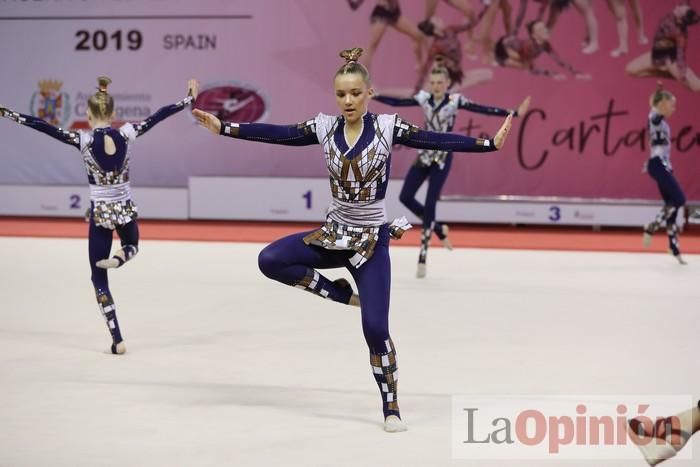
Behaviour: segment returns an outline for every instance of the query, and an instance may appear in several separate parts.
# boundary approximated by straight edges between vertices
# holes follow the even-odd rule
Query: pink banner
[[[514,108],[527,95],[533,96],[530,111],[514,125],[513,133],[504,150],[488,157],[456,156],[444,193],[471,195],[532,195],[598,198],[658,198],[656,186],[641,169],[650,152],[646,130],[650,94],[654,91],[657,79],[632,77],[625,72],[628,64],[651,50],[651,45],[640,45],[632,10],[627,11],[629,53],[614,58],[610,54],[619,44],[615,18],[606,3],[593,0],[593,10],[598,23],[599,50],[592,54],[582,54],[582,43],[586,30],[583,16],[573,7],[564,10],[551,33],[551,43],[558,55],[575,68],[591,75],[591,80],[579,80],[570,75],[562,81],[516,69],[490,66],[479,60],[462,59],[466,71],[484,68],[493,72],[492,80],[463,90],[463,94],[476,102]],[[700,200],[700,119],[696,116],[700,95],[676,80],[663,79],[664,86],[676,95],[678,110],[669,121],[674,138],[672,160],[675,172],[689,199]],[[411,40],[389,28],[377,51],[373,73],[376,86],[392,88],[410,86],[413,79]],[[682,2],[642,0],[643,28],[651,44],[661,18]],[[500,124],[500,119],[461,112],[454,130],[472,135],[493,134]],[[687,60],[689,70],[700,70],[700,26],[689,26],[688,33]],[[415,151],[402,150],[395,153],[393,176],[405,173]],[[437,14],[450,23],[462,22],[462,15],[444,2],[440,2]],[[416,22],[424,11],[422,2],[401,2],[406,4],[406,15]],[[536,60],[537,66],[566,73],[545,54]],[[401,114],[417,123],[422,123],[420,112],[398,109]],[[496,40],[503,30],[499,12],[492,36]],[[526,22],[537,14],[537,2],[530,1]],[[520,2],[510,0],[515,18]],[[387,106],[374,105],[373,111],[391,111]],[[520,31],[520,37],[525,37],[524,26]]]
[[[220,101],[232,118],[286,124],[307,120],[319,112],[336,113],[331,78],[342,62],[337,52],[356,45],[369,49],[373,27],[370,16],[395,24],[384,31],[372,61],[372,81],[379,90],[414,88],[417,78],[413,40],[397,29],[415,31],[431,0],[259,0],[210,0],[198,2],[179,0],[49,0],[32,2],[0,1],[0,38],[5,45],[0,80],[6,84],[0,103],[24,113],[44,112],[60,126],[77,128],[85,125],[85,100],[94,88],[94,77],[107,73],[112,78],[119,120],[137,120],[165,104],[182,99],[187,77],[200,78],[211,106]],[[650,43],[641,45],[630,1],[558,0],[556,4],[573,3],[562,11],[552,29],[550,43],[560,58],[591,78],[578,80],[544,53],[533,62],[539,68],[561,72],[567,80],[535,75],[528,71],[499,66],[477,46],[473,51],[465,50],[461,65],[467,76],[478,76],[481,82],[460,91],[477,103],[513,108],[527,96],[533,97],[529,113],[518,119],[503,151],[485,156],[457,155],[444,194],[485,195],[549,195],[594,198],[659,198],[654,183],[641,170],[649,151],[646,130],[649,96],[655,89],[657,78],[638,78],[629,75],[649,52],[660,20],[685,1],[640,0],[644,31]],[[186,186],[188,177],[209,175],[326,176],[325,167],[319,147],[289,148],[216,138],[194,127],[193,119],[183,114],[171,118],[139,140],[133,151],[132,181],[139,186]],[[2,121],[0,127],[3,153],[0,159],[0,184],[84,184],[84,171],[74,150]],[[700,200],[700,123],[696,115],[700,95],[676,79],[663,79],[664,85],[678,97],[676,114],[669,120],[674,138],[672,160],[677,176],[689,199]],[[502,118],[463,112],[459,116],[454,130],[472,135],[493,134]],[[485,8],[481,0],[438,0],[435,16],[447,24],[464,24],[465,16],[455,6],[466,4],[478,13]],[[518,37],[527,38],[526,23],[537,16],[542,1],[491,0],[511,7],[510,24],[516,22],[522,4],[528,5]],[[687,27],[688,77],[700,70],[700,25]],[[623,4],[628,28],[629,52],[613,58],[610,53],[619,46],[618,23],[608,4]],[[416,150],[396,147],[392,165],[392,177],[402,178],[416,157]],[[380,113],[397,113],[416,124],[424,124],[419,108],[392,108],[373,101],[369,110]],[[598,51],[583,54],[586,31],[592,17],[597,24]],[[504,33],[503,11],[495,10],[492,44]],[[487,14],[473,30],[476,37],[483,35],[489,19]],[[592,5],[592,13],[585,17],[576,6]],[[459,39],[468,48],[468,33],[461,33]],[[397,3],[402,16],[391,16]]]

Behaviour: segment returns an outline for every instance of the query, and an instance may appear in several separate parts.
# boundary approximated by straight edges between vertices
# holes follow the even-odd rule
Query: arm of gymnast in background
[[[417,149],[430,149],[451,152],[476,152],[480,153],[496,151],[498,149],[493,139],[479,139],[453,133],[445,133],[422,130],[414,125],[397,118],[397,122],[394,129],[394,143]]]
[[[66,130],[54,126],[39,118],[19,113],[6,108],[0,107],[0,116],[7,118],[21,125],[32,128],[64,143],[80,149],[80,136],[78,132]]]
[[[517,110],[513,110],[505,109],[493,106],[488,106],[476,103],[470,100],[465,97],[460,95],[459,100],[459,108],[465,110],[473,112],[478,113],[489,115],[500,116],[506,116],[510,114],[517,117],[518,115]]]
[[[191,105],[195,98],[193,95],[188,95],[186,98],[174,104],[168,105],[161,108],[153,114],[141,122],[132,124],[136,133],[136,137],[141,136],[147,132],[157,124],[171,116],[183,110],[186,106]]]
[[[394,95],[377,94],[373,96],[373,99],[384,104],[395,107],[401,107],[418,106],[419,104],[417,100],[413,97],[405,97]]]

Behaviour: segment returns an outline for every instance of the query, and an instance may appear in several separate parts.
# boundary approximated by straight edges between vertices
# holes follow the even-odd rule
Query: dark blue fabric
[[[420,104],[413,97],[407,98],[394,97],[381,95],[377,95],[372,98],[384,104],[396,107],[404,107],[417,106]]]
[[[176,104],[173,104],[162,107],[156,112],[139,123],[133,124],[137,132],[137,136],[143,135],[157,124],[169,117],[182,110],[186,107],[181,102]]]
[[[96,266],[97,261],[111,257],[111,251],[113,235],[113,231],[96,225],[91,215],[89,230],[89,236],[88,240],[89,258],[92,275],[91,279],[96,290],[103,291],[109,293],[109,287],[107,274],[107,270]],[[139,231],[137,221],[133,220],[127,224],[116,229],[122,245],[131,245],[138,246],[139,238]]]
[[[468,101],[460,103],[459,108],[473,112],[490,115],[506,116],[512,112],[518,114],[510,110],[497,107],[478,104],[467,100]],[[395,107],[406,107],[419,105],[415,98],[405,98],[379,95],[373,97],[376,101]],[[432,93],[428,102],[433,109],[434,114],[437,112],[449,102],[450,97],[449,93],[445,95],[436,109],[435,106],[435,99]],[[450,127],[447,131],[451,131]]]
[[[240,139],[275,144],[293,146],[302,146],[319,144],[316,134],[303,127],[296,125],[277,125],[258,123],[245,123],[238,126],[238,134],[232,135],[225,135]],[[222,121],[222,132],[225,127]]]
[[[647,169],[649,174],[656,182],[662,197],[666,205],[673,206],[677,208],[686,204],[686,198],[678,182],[672,172],[666,168],[659,157],[652,157],[648,163]]]
[[[47,122],[39,118],[30,115],[20,114],[18,115],[26,121],[22,125],[32,128],[60,141],[80,149],[80,144],[77,132],[68,131],[51,125]]]
[[[89,230],[89,239],[88,243],[91,278],[98,302],[103,309],[109,305],[114,305],[114,301],[109,288],[107,270],[96,266],[96,262],[110,257],[113,235],[113,231],[96,225],[91,215]],[[133,220],[129,223],[116,229],[123,245],[138,245],[139,235],[137,221]],[[116,309],[114,308],[110,311],[104,311],[105,319],[114,344],[121,342],[122,337],[116,314]],[[114,328],[108,325],[112,321]]]
[[[470,102],[460,104],[459,108],[473,112],[478,113],[489,115],[506,116],[513,111],[497,107],[483,105],[468,101]],[[516,117],[517,112],[513,112]]]
[[[101,169],[107,172],[121,171],[123,167],[127,152],[127,143],[125,139],[118,130],[111,128],[100,128],[94,130],[91,146],[93,158],[97,162]],[[105,152],[105,136],[109,136],[113,141],[116,147],[116,152],[110,155]]]
[[[498,150],[492,140],[484,140],[474,138],[454,133],[444,133],[419,130],[414,132],[410,131],[402,131],[402,135],[398,136],[398,129],[395,128],[394,143],[418,149],[431,149],[449,152],[490,152]],[[488,145],[483,144],[488,141]]]
[[[656,114],[650,119],[653,124],[656,125],[660,124],[664,117],[663,116],[659,114]]]
[[[258,259],[260,269],[267,277],[289,285],[294,285],[304,277],[308,268],[319,269],[346,268],[351,274],[356,282],[361,302],[362,328],[365,339],[371,351],[377,353],[385,351],[384,341],[389,338],[388,322],[391,268],[388,249],[389,241],[388,227],[384,226],[380,231],[380,236],[372,256],[365,264],[358,268],[351,265],[348,259],[355,253],[347,250],[329,250],[313,245],[306,245],[302,239],[311,232],[302,232],[285,237],[270,244],[260,252]],[[324,285],[333,296],[340,297],[348,292],[324,278],[328,282]]]
[[[338,125],[333,135],[334,141],[339,150],[344,154],[347,159],[351,160],[355,157],[361,155],[363,149],[365,149],[371,144],[374,139],[375,135],[374,119],[373,114],[367,113],[363,117],[363,129],[361,134],[350,151],[346,154],[349,148],[346,140],[344,131],[345,121],[343,118],[339,119]]]
[[[431,93],[428,103],[433,109],[433,114],[437,114],[444,107],[449,103],[449,94],[445,94],[443,97],[442,101],[435,108],[435,96]],[[451,131],[452,129],[452,124],[449,129],[446,131]],[[454,118],[453,121],[454,123]]]
[[[423,228],[426,229],[430,227],[435,219],[436,215],[436,205],[452,164],[453,154],[449,153],[445,160],[444,168],[441,169],[438,164],[434,163],[427,167],[417,163],[411,166],[405,179],[400,195],[400,200],[409,210],[423,221]],[[417,192],[426,179],[428,179],[428,189],[424,205],[414,198]],[[441,225],[436,223],[434,227],[434,231],[441,232]]]

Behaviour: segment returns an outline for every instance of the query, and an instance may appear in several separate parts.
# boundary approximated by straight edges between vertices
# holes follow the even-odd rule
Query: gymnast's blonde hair
[[[88,99],[88,108],[93,117],[98,120],[105,120],[110,118],[114,111],[114,101],[112,96],[107,91],[108,85],[112,82],[110,78],[104,76],[98,77],[98,91]]]
[[[345,64],[337,71],[335,76],[346,74],[352,74],[356,73],[361,75],[365,83],[369,86],[370,82],[369,73],[367,69],[360,63],[358,61],[363,52],[362,48],[343,49],[339,54],[341,58],[345,59]]]

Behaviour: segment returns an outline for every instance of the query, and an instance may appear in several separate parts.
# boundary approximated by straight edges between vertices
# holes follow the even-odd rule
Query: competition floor
[[[357,311],[267,280],[257,271],[256,256],[263,243],[157,240],[160,223],[143,223],[141,252],[133,262],[111,274],[111,286],[129,353],[119,357],[103,354],[109,343],[107,331],[95,304],[89,278],[86,241],[61,231],[61,222],[82,238],[86,226],[71,221],[41,221],[20,232],[14,219],[1,225],[0,247],[0,466],[311,466],[645,466],[644,460],[608,461],[473,461],[450,458],[450,407],[452,394],[688,394],[700,397],[698,334],[700,323],[700,254],[686,254],[689,266],[679,266],[670,256],[658,253],[477,248],[431,249],[427,279],[414,278],[417,248],[397,242],[391,249],[393,282],[391,324],[400,370],[399,401],[410,431],[391,435],[382,432],[378,391],[371,375]],[[572,232],[563,246],[545,242],[530,246],[516,231],[492,229],[491,240],[502,237],[506,247],[561,249],[591,243],[587,250],[615,249],[613,236],[633,250],[640,249],[638,233]],[[671,460],[666,466],[695,467],[700,453],[700,436],[692,439],[695,461]],[[251,236],[264,241],[294,226],[276,226]],[[697,236],[682,237],[684,249],[696,248]],[[469,238],[469,229],[455,229],[455,238]],[[659,235],[654,246],[663,251],[665,240]],[[175,237],[177,224],[162,229]],[[243,231],[249,226],[218,226]],[[328,271],[332,279],[342,271]]]

